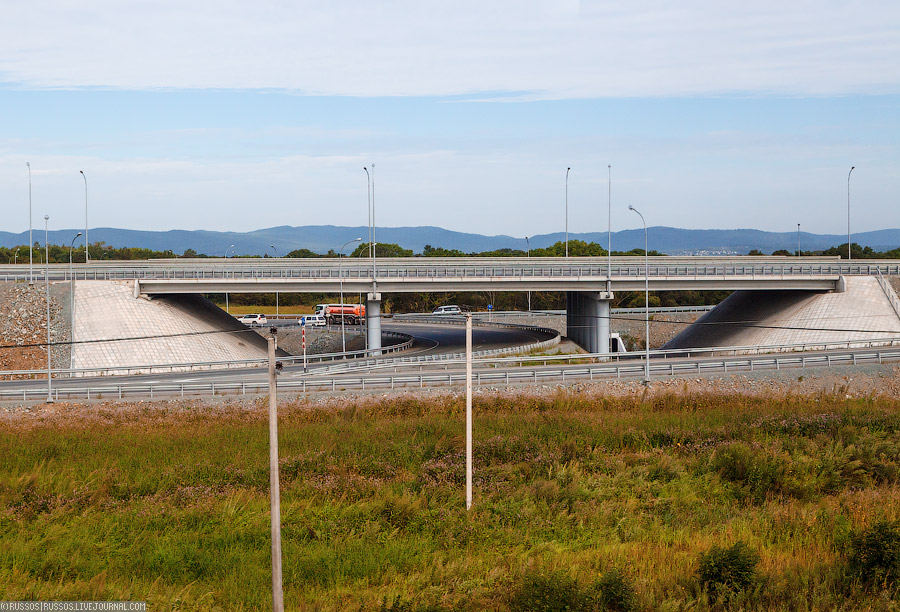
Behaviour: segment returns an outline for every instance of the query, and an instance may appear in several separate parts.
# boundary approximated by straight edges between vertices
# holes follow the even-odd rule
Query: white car
[[[462,313],[461,309],[456,305],[448,305],[446,306],[442,306],[436,309],[431,313],[434,315],[461,315]]]
[[[246,325],[251,327],[256,326],[262,326],[267,324],[267,317],[263,314],[247,314],[237,319],[242,323]]]
[[[326,326],[326,321],[324,316],[316,314],[310,315],[304,315],[306,326]],[[298,320],[298,325],[302,324],[300,320]]]

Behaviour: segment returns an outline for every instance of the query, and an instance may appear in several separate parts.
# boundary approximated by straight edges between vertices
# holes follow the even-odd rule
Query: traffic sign
[[[305,326],[306,322],[306,317],[304,316],[302,316],[300,320],[300,324],[301,326]]]

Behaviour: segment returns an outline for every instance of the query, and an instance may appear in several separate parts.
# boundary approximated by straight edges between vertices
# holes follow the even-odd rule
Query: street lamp
[[[650,345],[649,322],[649,260],[648,249],[647,230],[646,223],[642,214],[630,204],[628,209],[639,215],[643,223],[645,239],[645,350],[645,385],[650,386]]]
[[[800,229],[801,225],[799,222],[797,225],[797,241],[798,247],[797,251],[797,255],[799,258],[801,254],[800,243]]]
[[[88,264],[89,262],[88,247],[89,243],[88,236],[88,194],[86,176],[83,171],[79,171],[82,176],[84,180],[85,192],[85,230],[84,234],[85,238],[85,263]]]
[[[279,309],[279,293],[280,292],[276,291],[276,318],[280,318]],[[278,258],[279,256],[277,248],[273,245],[269,245],[271,246],[269,247],[273,249],[275,253],[275,257]]]
[[[847,186],[847,207],[848,229],[848,260],[852,259],[851,246],[850,221],[850,176],[855,168],[853,165],[848,173]]]
[[[611,284],[611,164],[608,164],[608,277],[607,289],[610,293],[612,289]]]
[[[565,184],[565,257],[568,258],[568,180],[569,172],[572,168],[567,168]]]
[[[34,282],[33,263],[33,245],[34,243],[32,233],[32,186],[30,162],[25,162],[28,169],[28,182],[29,216],[29,286],[33,286]]]
[[[75,276],[73,270],[73,261],[72,252],[74,248],[74,241],[83,234],[80,231],[71,241],[69,252],[69,271],[71,279],[70,292],[70,310],[71,328],[74,335],[75,323],[75,302],[74,298],[75,290]],[[70,368],[72,364],[70,361]]]
[[[371,176],[367,167],[363,168],[367,175],[367,215],[368,243],[371,245],[373,241],[372,236],[371,203]]]
[[[47,340],[47,358],[48,380],[48,396],[47,403],[53,403],[52,390],[52,376],[51,353],[50,302],[49,279],[49,250],[48,227],[49,215],[45,215],[45,268],[46,318]]]
[[[529,237],[525,236],[526,244],[526,249],[527,247],[526,257],[530,259],[530,246]],[[528,312],[531,312],[531,295],[530,289],[527,293],[528,307]]]
[[[21,248],[17,248],[14,254],[14,265],[18,264],[17,263],[17,256],[20,249]]]
[[[227,289],[225,293],[226,301],[226,313],[230,314],[229,305],[229,295]],[[227,260],[229,251],[236,246],[233,244],[227,248],[224,257]],[[223,275],[227,276],[227,270],[223,272]]]
[[[341,314],[341,326],[342,348],[342,352],[346,353],[345,332],[345,314],[343,310],[344,305],[343,292],[343,271],[341,263],[343,250],[348,245],[355,242],[360,242],[363,238],[358,238],[345,242],[339,250],[339,268],[340,290]]]

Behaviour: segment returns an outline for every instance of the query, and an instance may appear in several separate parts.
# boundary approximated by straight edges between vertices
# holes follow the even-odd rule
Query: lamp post
[[[25,162],[28,169],[28,189],[29,211],[29,286],[33,286],[34,282],[33,263],[33,244],[34,244],[32,232],[32,186],[30,162]]]
[[[649,260],[648,249],[647,230],[646,223],[642,214],[631,205],[627,208],[640,216],[644,228],[645,242],[645,350],[645,385],[650,386],[650,345],[649,322]]]
[[[375,214],[375,194],[374,175],[375,165],[373,162],[371,165],[372,170],[371,187],[371,235],[372,249],[371,253],[372,257],[373,275],[373,299],[375,294],[377,294],[376,271],[376,256],[374,247],[376,239],[375,230],[376,225]]]
[[[798,246],[797,251],[797,255],[799,258],[801,254],[800,241],[800,228],[801,224],[799,222],[797,225],[797,244]]]
[[[367,217],[368,241],[370,248],[373,241],[372,236],[371,205],[371,176],[367,167],[363,166],[367,176]]]
[[[280,292],[276,291],[276,318],[279,318],[279,293]],[[277,248],[273,245],[269,245],[271,246],[269,247],[273,249],[275,253],[275,257],[277,258],[279,257]]]
[[[49,280],[49,250],[48,227],[49,215],[44,215],[45,222],[45,286],[46,310],[47,350],[48,388],[48,396],[47,403],[53,403],[52,390],[51,341],[50,301]]]
[[[225,293],[226,303],[226,313],[230,314],[229,305],[229,295],[227,289]],[[224,257],[227,261],[229,251],[236,246],[232,243],[226,251]],[[227,275],[227,271],[223,271],[223,275]]]
[[[608,277],[607,288],[608,292],[611,292],[611,219],[611,164],[608,164]]]
[[[848,260],[852,259],[851,244],[850,221],[850,177],[855,167],[853,165],[848,173],[847,186],[847,208],[848,230]]]
[[[341,247],[339,251],[339,267],[340,291],[341,313],[341,326],[342,348],[342,352],[346,353],[345,332],[345,318],[343,309],[344,305],[343,292],[343,271],[341,263],[342,261],[342,254],[345,247],[350,244],[356,242],[361,242],[362,238],[361,237],[346,242]]]
[[[530,246],[529,237],[525,236],[526,244],[526,257],[530,259]],[[528,312],[531,312],[531,295],[530,289],[527,293],[528,307]]]
[[[18,264],[17,263],[17,256],[20,249],[21,248],[17,248],[14,254],[14,265]]]
[[[75,302],[74,298],[75,290],[75,276],[73,270],[73,259],[72,255],[75,240],[82,235],[80,231],[71,241],[69,252],[69,271],[71,279],[70,282],[70,320],[71,322],[70,327],[74,336],[75,322]],[[72,364],[70,360],[70,368]]]
[[[88,264],[89,262],[88,245],[89,245],[88,234],[88,194],[86,176],[83,171],[79,171],[82,176],[84,180],[85,192],[85,230],[84,234],[85,238],[85,263]]]
[[[569,172],[572,168],[567,168],[565,184],[565,257],[568,258],[568,180]]]

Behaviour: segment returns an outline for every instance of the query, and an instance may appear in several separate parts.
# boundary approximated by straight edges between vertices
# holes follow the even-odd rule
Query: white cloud
[[[187,3],[173,0],[117,1],[38,0],[31,3],[6,3],[0,27],[0,81],[30,88],[103,87],[133,89],[160,88],[275,88],[315,94],[372,96],[519,93],[548,98],[711,95],[726,93],[825,95],[852,93],[897,93],[900,88],[900,5],[894,0],[873,0],[857,2],[765,0],[751,3],[700,1],[582,2],[547,0],[464,0],[448,3],[413,0],[398,0],[375,3],[203,0]]]

